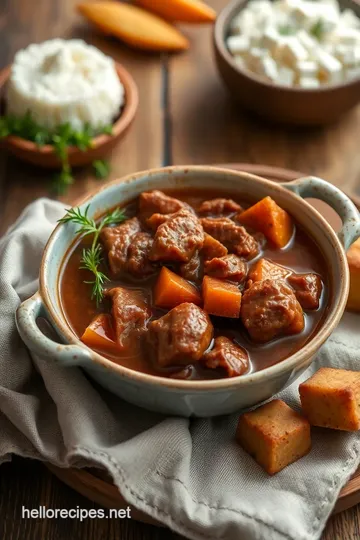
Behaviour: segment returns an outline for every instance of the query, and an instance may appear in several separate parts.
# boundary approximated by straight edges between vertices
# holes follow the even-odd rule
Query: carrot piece
[[[293,224],[291,218],[287,212],[277,205],[277,204],[272,198],[268,196],[238,215],[236,219],[243,224],[249,226],[258,231],[262,232],[266,237],[270,241],[277,247],[280,248],[284,247],[291,239],[293,232]]]
[[[238,318],[240,315],[241,299],[242,295],[237,286],[231,283],[215,278],[206,275],[203,280],[202,289],[204,304],[204,309],[208,314],[231,318]]]
[[[166,19],[172,21],[191,23],[210,23],[214,21],[216,17],[216,12],[209,6],[200,0],[136,0],[136,3]]]
[[[81,337],[81,341],[92,349],[98,350],[109,354],[118,355],[120,351],[119,347],[115,341],[115,335],[111,321],[111,315],[103,313],[96,316],[87,328]]]
[[[205,233],[204,243],[202,248],[201,253],[205,260],[211,260],[212,258],[221,257],[227,255],[228,251],[226,247],[213,237],[209,234]]]
[[[154,302],[157,307],[166,308],[172,308],[185,302],[193,303],[197,305],[201,304],[201,296],[196,287],[180,276],[165,267],[162,267],[154,291]]]
[[[83,3],[79,4],[77,8],[82,15],[106,33],[113,35],[117,37],[129,45],[141,49],[159,51],[178,51],[188,49],[189,43],[187,39],[173,26],[159,17],[136,6],[113,1],[103,1],[105,2]]]
[[[286,268],[276,264],[264,258],[262,258],[255,263],[250,270],[248,274],[248,279],[254,281],[262,281],[266,279],[273,279],[273,280],[286,278],[287,276],[291,274],[290,270]]]

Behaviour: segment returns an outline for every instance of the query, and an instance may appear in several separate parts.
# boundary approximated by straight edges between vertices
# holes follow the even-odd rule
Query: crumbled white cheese
[[[82,130],[87,123],[94,129],[113,123],[124,102],[124,89],[118,77],[113,60],[94,47],[81,40],[69,40],[56,39],[38,44],[33,44],[16,54],[10,75],[7,94],[7,112],[21,117],[30,111],[35,121],[42,126],[52,129],[63,123],[70,123],[74,129]]]
[[[308,89],[312,89],[317,88],[320,86],[320,82],[317,78],[313,77],[300,77],[299,80],[299,85],[301,88]]]
[[[291,69],[285,66],[281,66],[279,69],[277,82],[282,85],[287,86],[292,86],[294,83],[296,75],[294,71],[294,70]]]
[[[339,25],[340,25],[345,28],[351,28],[360,29],[360,19],[356,16],[354,12],[349,9],[345,9],[340,15],[339,21]]]
[[[259,73],[271,80],[275,82],[278,77],[278,69],[276,61],[272,58],[269,56],[265,55],[260,58],[259,65]]]
[[[284,63],[285,64],[291,67],[295,66],[297,62],[306,60],[308,58],[308,54],[304,46],[300,43],[298,39],[294,37],[291,37],[282,45],[281,50],[281,57]]]
[[[264,0],[250,0],[231,22],[229,36],[227,42],[229,51],[237,57],[242,56],[241,66],[248,69],[269,80],[274,80],[275,75],[277,84],[314,88],[326,84],[338,84],[356,76],[360,71],[360,18],[350,9],[341,10],[337,0]],[[236,60],[240,66],[240,59]]]
[[[227,44],[228,48],[233,55],[242,54],[246,52],[249,48],[250,42],[248,37],[243,35],[233,35],[235,36],[230,36],[227,40]]]
[[[335,84],[341,82],[343,68],[341,63],[333,56],[325,51],[318,51],[317,56],[319,67],[320,75],[322,75],[327,82]]]
[[[307,61],[301,61],[297,63],[295,67],[300,77],[317,77],[318,68],[318,64],[314,61],[310,60],[305,60]]]

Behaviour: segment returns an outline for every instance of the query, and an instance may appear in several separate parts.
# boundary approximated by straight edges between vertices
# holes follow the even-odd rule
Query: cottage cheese
[[[230,25],[230,34],[227,40],[227,46],[238,65],[253,72],[262,77],[285,86],[296,86],[304,88],[316,88],[323,85],[334,85],[356,78],[360,73],[360,19],[349,9],[341,11],[337,0],[250,0],[246,7],[236,15]]]
[[[119,113],[124,102],[124,89],[117,75],[113,60],[94,47],[81,40],[69,40],[55,39],[38,44],[33,44],[16,54],[10,76],[7,95],[7,112],[16,116],[22,116],[30,111],[35,121],[42,126],[52,129],[63,123],[70,123],[75,130],[82,130],[86,123],[95,129],[112,123]]]

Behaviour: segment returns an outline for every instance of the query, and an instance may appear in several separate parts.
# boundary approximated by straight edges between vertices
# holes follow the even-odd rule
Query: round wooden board
[[[59,468],[47,463],[46,465],[49,470],[63,482],[87,498],[107,508],[126,508],[128,504],[110,478],[105,472],[97,469],[67,469]],[[243,171],[270,179],[277,182],[287,182],[303,176],[301,173],[284,169],[267,166],[251,164],[228,164],[220,166]],[[333,512],[338,513],[359,503],[360,501],[360,468],[353,476],[348,483],[341,491]],[[335,229],[339,228],[340,220],[333,210],[329,208],[326,204],[318,201],[311,201],[316,207],[331,223]],[[136,520],[155,525],[161,526],[163,525],[132,507],[132,518]],[[360,209],[360,198],[352,196],[353,201]]]

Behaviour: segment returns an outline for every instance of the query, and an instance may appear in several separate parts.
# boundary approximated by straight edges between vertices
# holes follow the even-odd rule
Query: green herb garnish
[[[104,179],[105,178],[109,175],[110,169],[110,163],[106,160],[95,160],[92,165],[93,165],[94,170],[96,178],[100,179]]]
[[[84,248],[82,254],[80,268],[90,271],[94,275],[94,279],[85,281],[85,283],[92,285],[92,291],[91,298],[96,300],[98,306],[102,300],[104,293],[104,283],[110,279],[99,269],[103,260],[102,255],[102,248],[99,242],[99,236],[103,228],[110,225],[120,223],[126,219],[124,211],[118,208],[106,215],[100,222],[96,223],[94,219],[88,217],[89,204],[83,213],[79,208],[68,209],[65,216],[58,221],[61,223],[66,223],[70,222],[79,225],[78,233],[84,236],[93,235],[92,243],[90,248]]]
[[[317,40],[321,41],[326,31],[326,27],[325,22],[321,19],[320,19],[310,28],[310,32]]]
[[[57,194],[63,194],[74,181],[71,168],[68,161],[68,148],[73,145],[83,151],[88,150],[92,145],[93,138],[101,133],[108,134],[112,134],[112,125],[106,125],[97,130],[92,129],[89,125],[85,125],[82,131],[74,130],[68,122],[60,125],[54,130],[50,130],[39,125],[32,117],[31,113],[29,112],[22,117],[16,117],[13,115],[7,115],[0,117],[0,139],[11,135],[15,135],[27,140],[32,141],[40,147],[48,144],[52,146],[61,163],[61,171],[55,175],[52,185],[53,191]],[[105,178],[109,173],[110,168],[107,164],[107,173],[105,176],[105,167],[100,167],[101,173],[99,172],[98,178]],[[95,171],[97,171],[97,167],[94,162]]]
[[[288,24],[284,24],[279,26],[278,29],[279,34],[282,35],[287,36],[292,35],[296,33],[296,29],[292,26]]]

